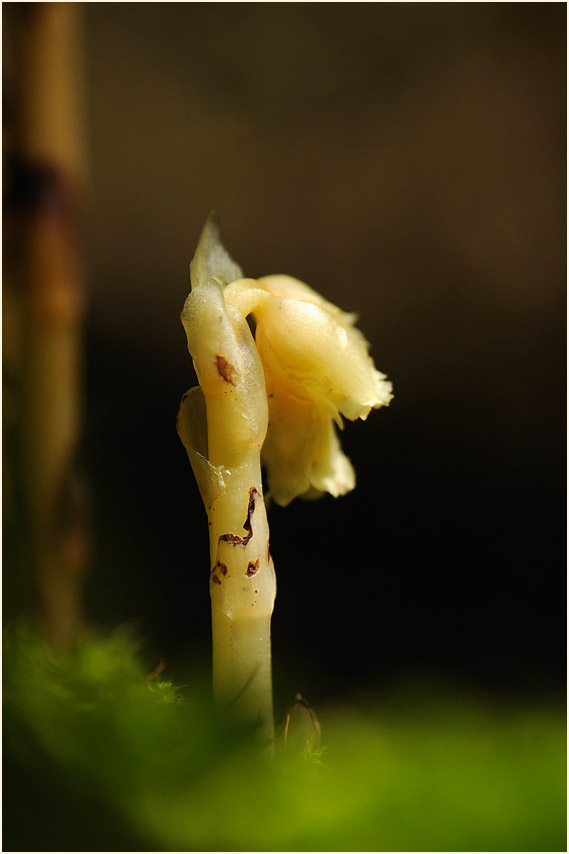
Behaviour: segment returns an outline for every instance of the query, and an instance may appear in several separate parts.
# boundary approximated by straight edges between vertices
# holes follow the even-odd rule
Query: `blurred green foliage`
[[[565,720],[563,707],[506,707],[405,693],[390,702],[366,701],[365,708],[318,708],[325,749],[316,753],[279,748],[274,759],[255,747],[254,732],[212,711],[206,687],[198,681],[179,689],[158,677],[150,680],[140,662],[135,643],[126,631],[82,641],[71,656],[57,656],[24,626],[6,633],[4,648],[4,850],[29,851],[70,850],[333,851],[566,850]]]

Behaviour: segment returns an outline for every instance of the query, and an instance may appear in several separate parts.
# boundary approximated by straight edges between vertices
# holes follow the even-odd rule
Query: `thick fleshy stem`
[[[203,234],[192,267],[192,290],[181,313],[200,386],[189,391],[182,400],[177,425],[179,434],[187,450],[208,517],[210,541],[210,588],[212,612],[213,674],[214,693],[219,704],[258,724],[263,739],[272,743],[274,736],[271,667],[270,625],[276,592],[275,572],[269,549],[269,530],[263,497],[260,456],[268,425],[268,413],[263,368],[244,314],[229,309],[225,303],[219,269],[220,257],[215,258],[217,277],[209,275],[207,245],[214,224],[210,221]]]

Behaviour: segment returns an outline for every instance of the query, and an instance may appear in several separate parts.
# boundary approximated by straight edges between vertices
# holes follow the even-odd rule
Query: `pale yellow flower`
[[[349,460],[342,451],[334,424],[342,429],[342,416],[350,420],[366,419],[371,409],[390,404],[393,386],[376,368],[368,352],[369,345],[355,325],[355,315],[344,312],[301,281],[286,275],[271,275],[257,279],[237,278],[241,272],[222,247],[217,230],[212,228],[207,234],[207,253],[197,254],[192,266],[192,291],[182,315],[201,386],[211,386],[210,396],[231,394],[243,400],[239,425],[239,442],[245,441],[252,426],[251,440],[260,441],[259,426],[267,416],[255,417],[254,408],[267,410],[260,404],[263,380],[254,359],[247,355],[252,347],[244,341],[249,334],[244,319],[253,317],[255,324],[254,342],[261,361],[268,409],[268,431],[261,450],[271,497],[283,507],[299,495],[312,496],[327,492],[336,497],[355,487],[355,473]]]
[[[256,325],[255,341],[263,365],[269,410],[269,426],[262,452],[270,493],[277,504],[286,505],[297,496],[328,492],[335,497],[355,487],[355,475],[349,459],[342,452],[333,422],[342,428],[342,416],[352,420],[366,418],[371,409],[388,404],[392,397],[391,385],[377,369],[368,353],[368,342],[354,325],[355,316],[344,312],[299,280],[282,274],[255,279],[241,279],[229,285],[224,292],[226,303],[253,317]]]

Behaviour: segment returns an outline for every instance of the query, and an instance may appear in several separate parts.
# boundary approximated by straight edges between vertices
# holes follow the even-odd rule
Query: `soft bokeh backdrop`
[[[347,425],[342,441],[358,472],[358,488],[346,498],[273,509],[270,520],[279,587],[272,633],[278,710],[299,690],[313,701],[420,676],[489,691],[537,694],[563,689],[565,641],[564,470],[566,11],[564,4],[293,4],[82,3],[87,139],[86,249],[88,305],[85,332],[83,461],[92,504],[94,552],[86,590],[87,613],[96,625],[136,621],[152,656],[206,660],[209,654],[208,549],[206,519],[175,424],[179,399],[195,380],[179,316],[188,288],[188,266],[203,222],[212,207],[219,211],[225,244],[249,276],[283,272],[299,277],[345,309],[357,311],[377,364],[394,382],[395,400],[364,424]]]

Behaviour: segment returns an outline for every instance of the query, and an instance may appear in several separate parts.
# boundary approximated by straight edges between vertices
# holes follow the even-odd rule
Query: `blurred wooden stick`
[[[83,275],[80,256],[79,205],[84,168],[81,120],[80,22],[81,4],[71,3],[19,4],[13,32],[14,91],[13,130],[13,204],[16,209],[15,236],[22,254],[16,277],[21,279],[20,303],[22,335],[21,394],[21,448],[29,541],[29,556],[33,566],[43,628],[49,641],[59,649],[69,648],[82,624],[81,585],[89,557],[86,515],[76,488],[75,459],[80,430],[81,396],[81,336],[83,305]]]

